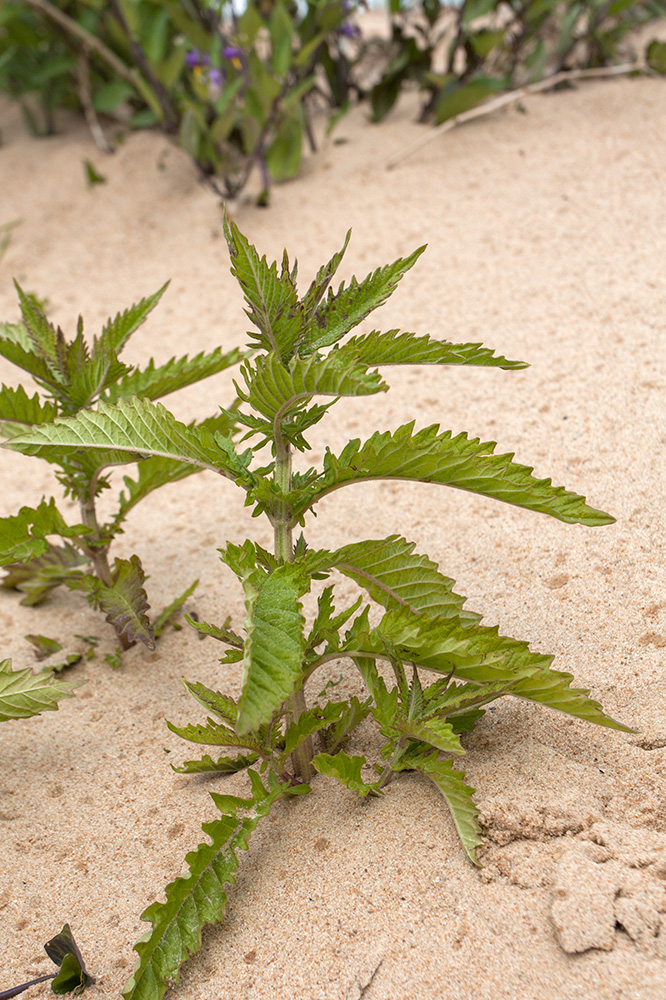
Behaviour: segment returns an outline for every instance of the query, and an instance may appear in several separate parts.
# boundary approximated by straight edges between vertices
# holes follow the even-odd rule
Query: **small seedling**
[[[117,634],[122,650],[139,640],[152,649],[156,636],[174,616],[192,591],[193,586],[173,602],[152,625],[147,614],[149,606],[144,586],[145,575],[138,555],[109,562],[108,551],[131,509],[157,488],[198,471],[194,466],[155,455],[140,462],[136,479],[125,478],[116,513],[108,523],[100,523],[96,505],[98,496],[110,486],[109,474],[112,468],[145,456],[128,456],[109,447],[97,453],[68,447],[62,450],[56,442],[38,453],[57,468],[57,477],[66,495],[79,503],[80,524],[68,524],[51,497],[35,508],[23,507],[17,515],[0,519],[0,564],[8,569],[1,586],[23,592],[23,604],[36,605],[60,585],[84,592],[91,606],[101,609]],[[119,360],[121,350],[159,301],[167,286],[109,321],[90,345],[84,337],[81,316],[74,339],[69,340],[48,321],[41,305],[17,285],[22,316],[20,324],[0,324],[0,354],[31,375],[43,395],[28,396],[23,386],[0,389],[0,432],[9,439],[34,427],[52,425],[59,417],[85,413],[101,402],[112,403],[135,396],[154,400],[223,370],[240,360],[241,352],[216,350],[190,357],[173,358],[159,367],[151,360],[144,369],[130,367]],[[234,419],[225,413],[199,424],[199,429],[229,431]],[[48,540],[49,535],[60,539],[60,545]]]
[[[7,1000],[18,995],[34,985],[51,980],[51,987],[53,992],[58,995],[62,995],[73,992],[79,994],[83,992],[87,986],[94,984],[95,980],[86,970],[81,954],[71,932],[69,924],[65,924],[61,932],[44,945],[46,953],[59,968],[59,972],[45,975],[22,984],[0,992],[0,1000]]]
[[[187,957],[200,948],[202,925],[222,919],[227,898],[224,886],[235,881],[239,850],[246,849],[251,833],[279,799],[308,792],[316,771],[332,777],[362,796],[377,796],[400,773],[414,770],[436,786],[449,808],[466,854],[475,865],[481,838],[473,792],[452,762],[464,754],[461,736],[473,729],[488,704],[509,694],[601,725],[622,730],[584,690],[571,688],[572,675],[551,669],[552,659],[482,623],[435,564],[401,536],[351,542],[333,551],[309,549],[303,535],[293,536],[325,497],[340,489],[375,480],[421,481],[465,490],[574,523],[592,526],[610,525],[614,518],[587,505],[583,497],[535,476],[509,454],[494,454],[495,444],[430,426],[417,431],[412,420],[397,429],[350,441],[338,454],[327,448],[321,468],[294,467],[292,462],[310,448],[305,434],[345,398],[384,393],[389,387],[378,369],[395,364],[488,365],[513,370],[525,367],[475,343],[458,344],[394,330],[346,337],[355,326],[385,301],[425,248],[333,291],[330,286],[349,240],[320,270],[302,298],[296,288],[297,267],[284,255],[280,269],[259,256],[233,223],[224,223],[233,269],[246,298],[255,354],[241,365],[240,406],[234,417],[247,431],[248,448],[238,451],[228,433],[186,427],[160,406],[144,400],[122,401],[48,424],[13,439],[8,446],[40,455],[53,447],[95,453],[109,447],[131,454],[160,455],[215,471],[238,485],[254,515],[268,517],[275,537],[272,552],[249,540],[220,549],[221,559],[236,575],[245,594],[246,622],[241,630],[227,619],[216,625],[191,618],[190,625],[226,646],[221,664],[242,663],[242,689],[238,701],[193,681],[185,687],[209,714],[207,722],[169,728],[189,742],[226,749],[224,756],[185,762],[180,773],[227,773],[247,769],[251,786],[247,798],[212,793],[222,817],[202,826],[209,839],[186,857],[189,872],[166,887],[166,902],[155,902],[141,915],[153,928],[135,945],[140,961],[123,995],[129,1000],[159,1000]],[[307,705],[306,689],[320,667],[346,658],[359,670],[368,697],[334,700],[329,684]],[[375,760],[345,752],[346,741],[362,720],[373,719],[383,739]],[[352,603],[336,607],[333,583],[324,583],[336,572],[351,579],[361,592]],[[307,624],[300,598],[317,590],[317,612]]]

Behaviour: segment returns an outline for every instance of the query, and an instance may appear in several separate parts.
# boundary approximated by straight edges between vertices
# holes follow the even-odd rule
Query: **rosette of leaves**
[[[117,633],[122,649],[140,641],[152,649],[156,632],[149,618],[144,572],[138,555],[109,562],[109,550],[131,509],[154,490],[198,471],[192,464],[175,461],[167,455],[129,454],[114,448],[110,439],[103,450],[60,448],[57,444],[33,452],[53,465],[66,495],[79,503],[80,522],[69,524],[52,498],[43,500],[36,508],[24,507],[14,516],[0,518],[0,563],[7,571],[1,586],[23,592],[22,604],[37,605],[59,585],[84,592],[92,606],[101,610]],[[138,397],[146,401],[156,399],[222,371],[239,360],[241,352],[217,349],[191,357],[172,358],[160,366],[151,361],[143,368],[129,366],[118,359],[122,349],[158,303],[167,285],[109,321],[90,344],[85,338],[80,317],[75,337],[70,340],[49,322],[38,302],[17,286],[22,317],[20,324],[0,324],[0,355],[30,374],[40,390],[31,397],[22,385],[12,388],[3,385],[0,391],[0,433],[10,440],[34,429],[55,426],[60,418],[93,411],[96,406],[113,404]],[[115,515],[107,524],[98,519],[97,498],[109,487],[112,468],[139,461],[135,479],[126,476]],[[190,435],[206,437],[233,427],[233,415],[224,413],[187,428]],[[159,625],[176,612],[188,595],[190,589],[160,615]]]
[[[209,839],[186,857],[190,872],[167,886],[165,903],[155,902],[142,915],[153,926],[135,946],[140,960],[124,995],[129,1000],[158,1000],[184,960],[200,947],[202,925],[223,918],[227,884],[235,881],[238,857],[258,823],[279,798],[307,792],[315,771],[333,777],[360,795],[380,795],[388,782],[404,771],[415,771],[436,786],[451,813],[466,854],[474,864],[481,839],[473,793],[456,762],[464,753],[461,737],[472,729],[490,703],[509,694],[603,726],[624,730],[585,691],[571,686],[572,675],[552,669],[552,658],[484,624],[433,561],[402,536],[351,541],[337,550],[312,550],[295,534],[329,493],[371,480],[418,481],[469,491],[567,522],[602,527],[614,518],[588,505],[583,497],[534,474],[508,454],[495,454],[495,443],[431,426],[416,430],[413,422],[349,442],[339,453],[327,450],[321,467],[295,469],[293,461],[308,450],[307,432],[346,398],[386,392],[389,386],[380,370],[395,365],[473,365],[514,370],[526,367],[476,343],[456,343],[398,330],[351,335],[352,330],[388,297],[425,248],[333,290],[331,284],[348,242],[321,268],[303,296],[296,287],[297,268],[285,254],[280,266],[259,256],[233,223],[225,223],[232,268],[246,299],[254,353],[240,368],[238,422],[246,428],[247,448],[237,450],[230,435],[204,439],[151,401],[124,401],[39,427],[10,441],[10,447],[37,453],[51,447],[98,450],[109,446],[188,462],[228,477],[242,490],[254,514],[268,517],[274,532],[273,552],[250,540],[221,549],[221,560],[236,574],[245,596],[245,627],[196,621],[192,626],[226,646],[222,664],[242,663],[242,690],[238,701],[198,683],[186,682],[187,689],[208,713],[207,722],[169,728],[187,741],[225,751],[183,764],[181,773],[249,771],[249,797],[212,794],[222,816],[202,827]],[[319,667],[346,658],[356,665],[368,697],[335,701],[324,691],[308,704],[306,688]],[[372,719],[382,737],[381,755],[374,761],[345,752],[346,740],[363,719]],[[352,579],[361,592],[355,602],[336,607],[333,584],[325,581],[335,572]],[[315,586],[319,592],[315,619],[307,624],[300,599]],[[263,450],[268,443],[273,454],[269,465]]]

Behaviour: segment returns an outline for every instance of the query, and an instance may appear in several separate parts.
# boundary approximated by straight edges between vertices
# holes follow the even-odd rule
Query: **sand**
[[[342,407],[313,434],[313,458],[353,437],[410,420],[480,435],[616,516],[616,525],[595,529],[573,526],[460,492],[422,485],[368,485],[338,492],[323,503],[307,537],[315,547],[400,531],[438,562],[487,622],[547,653],[638,735],[610,732],[510,698],[496,704],[466,741],[465,768],[484,822],[483,870],[468,865],[441,797],[413,774],[393,783],[382,800],[364,801],[322,777],[307,798],[279,805],[244,855],[224,925],[206,930],[200,955],[188,962],[172,995],[184,1000],[534,1000],[661,1000],[666,994],[666,632],[665,405],[666,107],[663,80],[623,79],[536,97],[434,141],[390,173],[384,163],[424,133],[407,98],[381,127],[369,125],[364,108],[351,112],[297,181],[275,188],[269,211],[242,200],[230,207],[242,231],[271,257],[290,247],[305,282],[354,229],[340,276],[361,275],[427,242],[428,250],[372,324],[485,344],[532,365],[524,371],[418,368],[386,371],[392,392]],[[147,928],[138,915],[184,867],[184,854],[201,840],[200,824],[217,815],[208,790],[245,791],[244,775],[220,781],[175,775],[169,766],[193,755],[165,726],[204,718],[180,684],[182,675],[237,694],[240,670],[218,666],[219,649],[187,629],[167,633],[153,653],[135,647],[115,671],[103,659],[115,647],[111,631],[77,594],[57,592],[42,609],[22,608],[15,593],[0,592],[2,651],[19,668],[35,664],[25,633],[100,635],[99,653],[71,676],[88,682],[59,711],[0,729],[0,989],[50,970],[41,945],[69,920],[96,983],[89,996],[117,997],[134,964],[133,943]],[[221,234],[221,208],[185,156],[158,134],[129,135],[112,158],[99,154],[82,123],[67,119],[63,134],[45,141],[28,137],[16,108],[0,104],[2,223],[20,218],[0,267],[0,316],[18,318],[12,278],[48,301],[51,316],[70,333],[80,312],[91,335],[108,316],[172,279],[163,303],[125,351],[133,364],[243,342],[246,323]],[[114,553],[141,553],[156,611],[198,576],[201,584],[188,606],[207,620],[242,619],[242,595],[215,552],[227,539],[269,541],[268,525],[251,519],[231,486],[206,473],[155,494],[135,511]],[[46,463],[2,452],[0,514],[35,504],[55,486]],[[204,417],[231,398],[225,373],[167,400],[179,419]],[[89,158],[108,183],[88,189],[82,160]],[[374,751],[373,736],[363,728],[352,749]],[[339,691],[361,691],[352,671],[345,668]],[[17,371],[3,362],[0,377],[16,385]]]

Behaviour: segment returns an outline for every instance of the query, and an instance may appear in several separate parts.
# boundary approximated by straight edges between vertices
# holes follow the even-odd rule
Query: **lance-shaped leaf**
[[[51,371],[45,359],[33,349],[33,344],[24,324],[0,324],[0,355],[19,367],[28,372],[41,384],[49,386],[52,381]]]
[[[602,726],[627,731],[627,727],[606,715],[597,702],[590,698],[587,690],[569,688],[573,678],[570,674],[549,669],[554,657],[532,652],[527,643],[499,635],[497,629],[467,623],[463,628],[456,619],[431,619],[403,608],[387,611],[377,628],[363,632],[360,628],[352,630],[342,649],[350,655],[363,650],[366,655],[387,658],[387,649],[394,649],[402,659],[425,669],[447,674],[453,671],[462,680],[480,684],[495,684],[505,682],[504,693],[528,699]]]
[[[281,565],[269,575],[254,572],[243,577],[247,613],[243,684],[241,696],[238,703],[237,731],[242,735],[270,721],[272,715],[300,684],[305,643],[302,607],[299,599],[308,588],[308,579],[303,576],[301,568],[290,564]]]
[[[309,551],[304,559],[309,571],[337,569],[368,591],[372,599],[387,609],[404,606],[432,617],[459,617],[461,621],[478,622],[482,616],[462,609],[466,599],[454,591],[455,582],[440,573],[435,563],[426,556],[414,552],[415,543],[393,534],[386,539],[370,540],[350,544],[332,552],[320,551]]]
[[[279,275],[276,261],[269,265],[265,256],[260,257],[256,250],[240,232],[236,224],[225,217],[223,225],[231,260],[231,272],[239,281],[249,308],[245,311],[259,332],[249,331],[251,335],[265,351],[276,351],[282,359],[288,358],[302,330],[302,307],[299,301],[286,255]]]
[[[45,537],[49,535],[57,535],[61,537],[72,537],[86,533],[90,530],[84,525],[67,525],[57,508],[53,498],[49,501],[43,500],[37,508],[22,507],[17,515],[0,519],[0,566],[18,562],[24,562],[43,555],[50,549]]]
[[[56,416],[56,408],[51,402],[42,402],[38,394],[29,398],[23,387],[10,388],[3,385],[0,391],[0,434],[6,437],[10,437],[25,430],[32,425],[52,422]]]
[[[233,730],[213,719],[209,718],[205,724],[192,723],[182,727],[167,721],[168,728],[181,738],[189,742],[207,746],[221,746],[242,749],[247,749],[258,753],[263,750],[260,743],[252,734],[240,735]]]
[[[312,762],[315,768],[321,773],[335,778],[346,787],[362,796],[371,795],[375,796],[381,794],[378,782],[368,783],[363,780],[361,773],[362,768],[367,762],[364,756],[349,756],[344,751],[340,751],[334,755],[323,753],[316,754]]]
[[[160,637],[168,625],[171,625],[178,630],[182,627],[175,624],[185,602],[194,592],[200,581],[197,579],[162,610],[155,620],[153,629],[156,640]]]
[[[212,690],[201,683],[183,680],[184,687],[192,697],[208,711],[216,715],[224,722],[233,727],[236,721],[238,712],[236,703],[232,698],[217,691]]]
[[[382,479],[410,480],[445,485],[493,498],[517,506],[547,514],[565,522],[597,526],[613,523],[615,519],[609,515],[588,506],[583,496],[552,485],[551,479],[537,479],[532,474],[533,468],[513,462],[513,454],[494,455],[495,443],[471,439],[464,433],[453,436],[451,431],[440,432],[437,424],[415,432],[413,421],[392,432],[375,433],[363,444],[358,438],[350,442],[338,457],[327,451],[324,460],[324,471],[316,484],[293,495],[294,516],[298,517],[329,493],[349,483]]]
[[[250,837],[260,820],[268,814],[272,805],[289,791],[284,785],[267,792],[256,773],[249,771],[252,781],[252,798],[247,800],[212,794],[214,801],[223,814],[220,819],[203,824],[202,830],[210,839],[186,855],[189,873],[166,886],[166,903],[155,902],[142,913],[141,919],[151,922],[153,928],[134,945],[140,960],[122,995],[127,1000],[160,1000],[169,982],[178,982],[180,966],[201,946],[201,933],[204,925],[222,920],[228,899],[223,886],[235,883],[238,866],[237,851],[247,849]],[[247,810],[247,816],[238,815]]]
[[[18,590],[25,595],[21,601],[22,605],[35,606],[45,599],[52,590],[73,580],[79,580],[89,565],[89,558],[71,545],[66,544],[62,546],[48,545],[47,551],[42,555],[24,562],[9,563],[5,566],[6,574],[0,583],[1,588]]]
[[[398,719],[395,724],[397,731],[404,735],[421,741],[439,750],[458,755],[463,755],[464,751],[458,737],[450,723],[443,719],[432,718],[428,719]]]
[[[245,755],[239,754],[236,758],[223,755],[216,760],[205,754],[201,759],[184,761],[181,766],[170,765],[175,773],[190,774],[215,773],[225,775],[236,773],[249,767],[258,760],[258,754],[252,753]]]
[[[302,300],[304,320],[309,321],[314,314],[326,292],[332,279],[337,271],[348,246],[351,236],[351,228],[347,233],[342,248],[334,254],[330,261],[319,269],[315,278],[308,289]]]
[[[486,348],[479,343],[458,344],[434,339],[427,335],[419,336],[413,333],[392,330],[384,333],[377,331],[353,337],[342,346],[334,348],[330,355],[343,359],[355,360],[369,366],[420,364],[492,366],[513,370],[527,368],[527,363],[508,360],[502,356],[496,356],[492,349]]]
[[[298,357],[292,358],[288,365],[283,364],[276,353],[272,352],[265,356],[259,356],[254,363],[246,362],[240,369],[247,387],[247,392],[239,391],[240,397],[278,426],[290,413],[302,406],[315,395],[321,395],[337,397],[366,395],[387,391],[388,387],[377,372],[368,372],[365,366],[352,362],[339,364],[335,356],[324,358],[313,356],[306,359]]]
[[[363,320],[371,312],[383,304],[393,292],[402,276],[411,268],[426,248],[424,244],[406,258],[399,258],[392,264],[379,268],[360,282],[354,276],[347,287],[342,283],[336,292],[330,289],[327,298],[321,302],[310,321],[308,329],[299,346],[300,353],[312,352],[336,343]]]
[[[34,674],[30,669],[12,670],[10,658],[0,661],[0,722],[32,717],[44,711],[57,709],[59,701],[65,697],[71,697],[73,690],[80,684],[70,684],[54,680],[51,673]]]
[[[141,460],[137,465],[136,478],[122,477],[125,488],[120,494],[118,510],[113,520],[113,525],[118,526],[124,521],[131,509],[153,491],[169,483],[177,482],[201,471],[201,467],[184,461],[157,456]],[[225,412],[204,420],[198,424],[187,425],[192,428],[198,427],[206,432],[225,434],[223,451],[227,461],[234,467],[243,456],[235,455],[230,435],[234,421],[233,415]],[[107,458],[121,457],[116,453],[99,452],[94,454],[99,457],[100,462]],[[126,461],[132,461],[132,456],[127,454]],[[216,438],[216,444],[221,447],[220,441]],[[244,472],[242,467],[239,474]]]
[[[57,419],[53,424],[35,428],[30,432],[12,438],[4,447],[27,454],[48,455],[54,451],[73,450],[112,451],[133,456],[132,461],[149,455],[172,459],[215,471],[230,478],[236,478],[237,474],[229,466],[229,461],[206,428],[189,426],[179,421],[161,404],[135,398],[129,402],[123,401],[115,405],[99,403],[96,410],[82,411],[74,417]]]
[[[170,282],[166,282],[157,292],[150,296],[141,300],[123,312],[118,314],[105,325],[99,338],[95,338],[93,351],[103,354],[110,352],[120,353],[122,348],[129,338],[145,320],[158,303]]]
[[[224,625],[220,626],[197,620],[185,614],[186,620],[190,626],[199,632],[200,636],[205,637],[211,637],[232,646],[242,649],[243,645],[243,641],[240,636],[229,628],[230,617],[226,620]]]
[[[451,761],[438,759],[437,753],[426,755],[418,752],[401,760],[396,769],[415,769],[426,775],[436,786],[443,795],[449,808],[466,853],[472,863],[479,866],[475,851],[482,843],[479,825],[477,821],[477,810],[472,797],[475,790],[465,784],[463,773],[455,770]]]
[[[95,606],[106,614],[105,620],[112,625],[119,636],[125,635],[130,642],[140,641],[150,649],[155,649],[154,633],[146,612],[150,607],[144,587],[145,575],[139,557],[134,554],[129,560],[116,558],[113,573],[113,586],[107,587],[94,577],[87,577],[82,580],[80,588],[88,591]]]
[[[218,347],[209,353],[202,352],[191,358],[185,356],[177,359],[173,358],[164,364],[156,367],[152,359],[144,369],[135,369],[107,389],[103,397],[106,402],[115,403],[122,399],[128,400],[133,396],[155,400],[220,372],[237,363],[244,356],[240,350],[234,349],[225,353]]]
[[[71,413],[92,405],[104,390],[130,371],[130,367],[119,361],[115,354],[110,353],[104,356],[94,357],[84,363],[74,363],[76,366],[69,376],[68,384],[58,392],[59,397],[67,407]]]
[[[56,329],[47,319],[41,307],[34,296],[25,294],[15,280],[14,284],[18,294],[23,323],[33,350],[44,359],[54,375],[59,374],[58,353],[58,337]]]

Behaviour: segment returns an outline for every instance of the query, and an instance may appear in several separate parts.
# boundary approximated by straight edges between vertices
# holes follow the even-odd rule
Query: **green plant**
[[[391,35],[387,63],[378,82],[371,88],[370,97],[374,120],[380,120],[394,104],[407,81],[415,81],[425,96],[420,119],[433,118],[437,124],[468,110],[495,93],[540,80],[545,76],[576,68],[599,68],[618,61],[620,45],[630,31],[650,19],[666,16],[666,4],[661,0],[569,0],[563,3],[552,0],[465,0],[455,8],[436,0],[424,0],[415,6],[410,0],[389,0]],[[443,66],[440,53],[445,50]]]
[[[0,722],[32,717],[44,711],[58,709],[58,700],[71,696],[73,689],[77,684],[64,683],[54,679],[52,670],[35,674],[30,669],[12,670],[11,659],[0,660]]]
[[[155,637],[188,597],[192,587],[161,614],[153,626],[149,620],[144,572],[138,555],[109,562],[108,551],[131,509],[156,488],[191,474],[196,468],[158,455],[139,462],[136,479],[125,478],[116,513],[108,523],[100,523],[96,504],[99,494],[110,487],[109,474],[113,467],[137,460],[109,448],[96,452],[55,446],[41,451],[39,455],[57,468],[57,477],[67,495],[79,503],[80,524],[68,524],[51,497],[34,508],[22,507],[17,515],[0,519],[0,564],[8,569],[1,586],[23,592],[22,604],[37,605],[60,584],[84,592],[91,605],[102,610],[117,633],[122,649],[139,640],[152,649]],[[27,428],[51,425],[60,417],[84,413],[100,402],[112,403],[135,396],[154,400],[223,370],[241,358],[239,351],[201,353],[193,357],[173,358],[159,367],[151,360],[144,369],[130,367],[119,360],[120,352],[160,299],[166,286],[108,322],[90,345],[83,335],[83,320],[79,317],[76,336],[70,341],[49,322],[37,300],[17,287],[23,321],[18,324],[0,324],[0,355],[30,374],[42,392],[29,397],[23,386],[0,389],[0,431],[7,438],[23,434]],[[230,429],[234,417],[225,413],[200,423],[197,433]],[[58,546],[47,540],[54,535],[62,541]]]
[[[45,944],[44,948],[48,956],[59,968],[58,972],[44,975],[25,983],[0,992],[0,1000],[8,1000],[35,985],[50,980],[53,993],[60,995],[71,993],[81,994],[88,986],[94,984],[95,980],[86,970],[80,951],[73,937],[69,924],[65,924],[61,932]]]
[[[99,146],[108,148],[97,115],[114,115],[134,129],[155,125],[177,138],[215,188],[220,177],[221,193],[231,198],[242,190],[255,166],[260,170],[265,203],[271,181],[293,177],[298,171],[305,137],[314,148],[309,109],[313,90],[323,93],[316,76],[320,61],[334,86],[325,96],[343,104],[348,88],[340,87],[342,57],[336,33],[345,23],[350,8],[346,0],[309,0],[303,8],[281,0],[249,0],[239,16],[231,3],[206,0],[72,0],[66,4],[43,0],[7,0],[0,13],[0,88],[19,101],[34,133],[49,134],[56,130],[55,111],[62,106],[83,109]]]
[[[517,369],[525,367],[477,344],[457,344],[395,330],[346,336],[388,297],[425,248],[333,291],[330,286],[349,240],[319,271],[303,297],[296,292],[296,272],[285,252],[280,269],[259,256],[233,223],[224,223],[234,272],[245,295],[256,354],[242,364],[237,421],[247,429],[248,448],[237,451],[229,434],[208,435],[180,423],[163,408],[146,401],[119,402],[45,425],[11,440],[8,447],[37,454],[53,447],[96,450],[111,446],[133,454],[160,454],[220,473],[240,486],[254,515],[267,515],[275,533],[272,553],[249,540],[220,549],[221,558],[242,583],[247,615],[243,634],[227,619],[221,625],[190,620],[190,625],[226,646],[222,664],[243,663],[242,691],[238,702],[197,682],[186,682],[187,691],[209,712],[207,722],[169,728],[189,742],[225,748],[225,755],[187,762],[176,770],[185,773],[249,771],[250,787],[248,798],[212,793],[222,816],[202,827],[210,839],[186,856],[190,872],[167,886],[165,903],[155,902],[142,915],[153,927],[135,946],[140,960],[124,995],[129,1000],[158,1000],[187,957],[200,947],[202,925],[222,918],[226,900],[224,885],[235,881],[238,854],[277,799],[307,792],[315,771],[332,776],[360,795],[380,795],[387,782],[403,771],[417,771],[436,785],[450,809],[467,856],[474,864],[481,839],[472,792],[451,760],[464,754],[460,736],[472,729],[490,702],[510,694],[610,728],[627,728],[609,718],[585,690],[571,688],[571,675],[551,669],[552,656],[531,652],[527,644],[485,626],[432,561],[401,536],[352,542],[334,551],[312,550],[292,535],[325,496],[341,488],[373,480],[414,480],[456,487],[574,523],[596,526],[610,524],[614,518],[587,505],[583,497],[536,477],[509,454],[494,455],[495,444],[430,426],[416,431],[413,422],[348,443],[338,455],[327,449],[321,468],[293,469],[291,460],[308,449],[306,434],[343,398],[383,393],[389,388],[377,369],[396,364],[465,364]],[[329,685],[307,705],[305,689],[320,666],[341,659],[352,660],[364,681],[368,697],[331,700]],[[382,750],[370,767],[364,755],[348,755],[343,746],[365,718],[373,719],[382,738]],[[352,604],[337,609],[330,577],[335,571],[349,577],[362,592]],[[318,589],[317,611],[307,625],[300,598]],[[258,466],[258,451],[271,444],[272,461]]]

